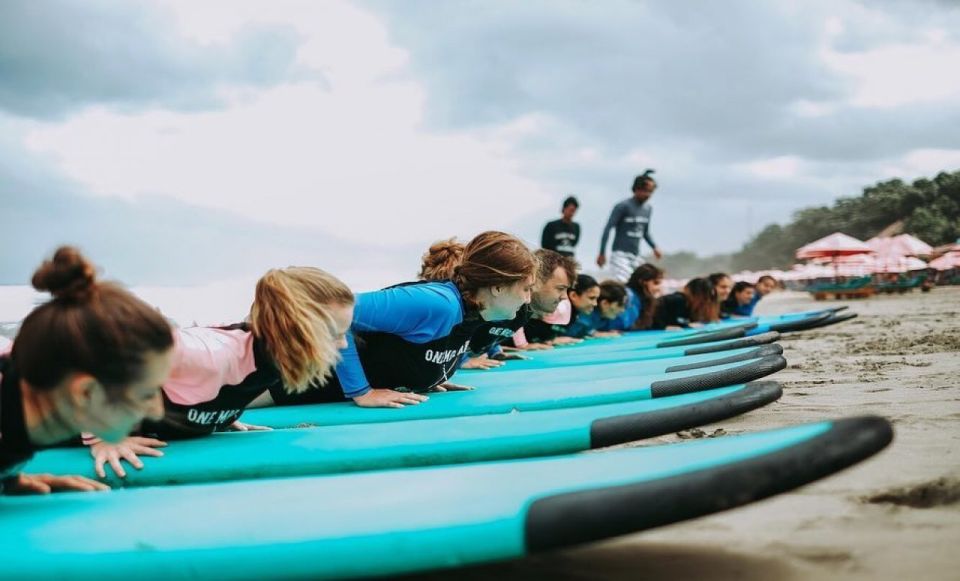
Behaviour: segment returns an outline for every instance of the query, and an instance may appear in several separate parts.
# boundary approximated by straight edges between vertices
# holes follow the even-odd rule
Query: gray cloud
[[[898,43],[917,43],[934,27],[953,35],[960,27],[960,11],[931,0],[920,9],[910,2],[843,4],[830,2],[778,3],[753,1],[713,2],[418,2],[398,4],[374,0],[365,4],[385,16],[392,39],[411,53],[413,74],[428,86],[427,122],[442,130],[495,126],[529,114],[548,114],[563,126],[549,130],[549,141],[534,137],[522,143],[517,155],[533,162],[525,167],[528,174],[556,188],[559,195],[572,191],[586,199],[581,211],[587,254],[592,254],[611,203],[627,195],[627,183],[642,168],[616,161],[632,151],[642,151],[656,161],[662,188],[655,201],[657,238],[670,249],[691,248],[707,253],[737,248],[749,233],[767,222],[786,220],[796,208],[828,202],[839,195],[858,195],[860,187],[880,179],[877,166],[918,148],[959,148],[960,103],[865,109],[845,105],[855,88],[823,64],[818,51],[824,44],[826,16],[839,13],[845,26],[832,45],[837,51],[862,51]],[[736,164],[791,155],[805,160],[806,181],[765,180],[745,174]],[[583,146],[597,151],[602,164],[549,162]],[[802,116],[797,110],[799,100],[831,106],[834,110],[821,117]],[[528,238],[539,225],[540,217],[525,216],[514,224]]]
[[[588,4],[571,2],[507,3],[474,2],[414,4],[371,3],[385,14],[396,42],[411,51],[415,73],[426,80],[430,89],[430,121],[441,127],[469,127],[503,122],[527,113],[546,112],[562,119],[582,137],[592,140],[611,155],[637,147],[651,150],[684,147],[718,160],[787,155],[847,157],[853,159],[893,155],[918,147],[944,147],[957,144],[952,122],[960,115],[960,103],[948,108],[901,107],[890,110],[857,110],[841,107],[829,116],[813,119],[796,114],[796,102],[841,103],[852,88],[824,67],[817,53],[829,4],[796,4],[743,1],[739,2],[623,3]],[[918,41],[927,26],[960,27],[960,12],[942,9],[932,14],[913,14],[908,25],[896,25],[892,19],[850,23],[838,40],[848,48],[866,49],[893,42]],[[881,5],[899,18],[909,12],[903,3],[891,2]],[[896,133],[897,139],[877,139],[883,134]]]
[[[531,111],[546,111],[558,116],[608,145],[623,148],[664,138],[701,137],[711,132],[736,133],[781,116],[785,108],[797,99],[816,101],[841,97],[844,89],[839,80],[823,74],[809,49],[819,32],[819,23],[802,12],[791,18],[770,3],[610,3],[598,4],[543,2],[539,3],[445,3],[411,9],[390,4],[373,4],[386,11],[396,41],[412,51],[414,68],[430,85],[432,119],[440,125],[458,126],[500,122]]]
[[[91,104],[106,104],[123,108],[137,108],[155,106],[184,110],[209,108],[218,106],[217,89],[225,85],[269,85],[304,72],[295,70],[294,60],[299,41],[293,30],[277,27],[259,27],[246,30],[228,44],[201,46],[179,35],[171,15],[158,8],[139,3],[102,1],[74,2],[63,0],[10,0],[0,3],[0,108],[18,115],[39,118],[55,118]]]

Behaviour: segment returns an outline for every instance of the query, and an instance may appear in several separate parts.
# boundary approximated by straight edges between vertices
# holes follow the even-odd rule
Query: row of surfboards
[[[389,575],[505,559],[638,531],[727,509],[783,492],[841,470],[878,452],[893,439],[889,422],[877,417],[850,418],[675,444],[587,451],[667,434],[737,416],[775,401],[783,395],[779,384],[763,379],[785,367],[778,334],[835,324],[856,316],[834,309],[720,324],[696,331],[638,333],[535,354],[497,370],[458,373],[456,381],[476,387],[476,391],[437,393],[422,405],[396,409],[363,409],[347,403],[250,410],[243,421],[275,427],[269,432],[221,433],[203,439],[170,443],[163,458],[144,458],[145,468],[110,483],[118,489],[102,494],[68,494],[0,499],[0,578],[140,579],[216,578],[220,579],[331,578]],[[41,452],[24,471],[94,475],[87,451],[64,448]]]

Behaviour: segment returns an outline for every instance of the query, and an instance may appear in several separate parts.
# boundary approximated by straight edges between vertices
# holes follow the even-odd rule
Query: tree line
[[[671,276],[691,276],[717,270],[758,270],[774,268],[787,269],[795,262],[794,255],[796,248],[839,230],[862,240],[869,239],[895,223],[902,222],[902,232],[914,235],[934,246],[953,242],[960,238],[960,171],[939,173],[934,178],[922,178],[908,184],[899,178],[880,182],[865,188],[860,196],[839,198],[830,206],[807,207],[796,212],[787,225],[773,224],[767,226],[744,245],[741,250],[731,255],[720,255],[701,259],[690,253],[679,253],[665,257],[664,264]]]

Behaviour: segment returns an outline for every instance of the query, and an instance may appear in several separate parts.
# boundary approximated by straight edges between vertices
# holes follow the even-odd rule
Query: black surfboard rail
[[[780,355],[784,352],[781,345],[774,343],[760,346],[743,353],[700,362],[676,365],[665,369],[666,373],[692,370],[696,369],[707,368],[718,365],[752,360],[774,355]],[[723,355],[721,351],[718,355]]]
[[[701,374],[673,379],[667,379],[653,382],[650,387],[652,397],[663,397],[701,391],[712,388],[741,384],[760,379],[784,369],[787,364],[786,359],[781,355],[772,355],[748,362],[743,365],[714,371],[706,371]]]
[[[893,440],[893,428],[887,420],[873,415],[835,420],[827,432],[784,449],[753,458],[677,476],[618,486],[558,494],[538,499],[530,505],[525,518],[525,539],[527,552],[537,552],[605,539],[711,514],[789,491],[847,468],[879,452]]]
[[[775,331],[768,331],[768,332],[746,337],[725,341],[711,343],[690,347],[684,351],[684,355],[695,355],[721,352],[733,349],[738,349],[762,345],[772,343],[776,341],[780,338],[780,334]]]
[[[793,332],[815,328],[821,325],[827,320],[835,315],[831,312],[825,312],[815,316],[772,324],[770,325],[770,329],[781,333]]]
[[[752,327],[748,325],[738,326],[712,331],[706,331],[690,336],[679,339],[664,341],[656,344],[656,348],[665,348],[686,346],[738,338],[744,337],[750,328],[756,327],[755,322]]]
[[[852,312],[846,313],[835,313],[829,318],[824,321],[819,327],[824,327],[829,326],[840,323],[857,318],[859,316],[858,313]]]
[[[591,448],[599,448],[654,437],[711,423],[734,417],[764,406],[777,400],[782,396],[782,386],[774,381],[755,381],[747,384],[742,390],[712,399],[685,406],[657,411],[617,416],[595,420],[590,427]]]

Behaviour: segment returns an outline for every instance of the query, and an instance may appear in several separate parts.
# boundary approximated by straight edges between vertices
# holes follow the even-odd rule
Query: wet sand
[[[414,576],[408,579],[578,579],[657,580],[696,579],[705,581],[771,579],[946,580],[960,577],[960,288],[935,288],[932,293],[874,297],[866,300],[815,302],[802,293],[780,293],[762,301],[758,313],[769,314],[847,303],[860,317],[829,328],[785,336],[782,342],[790,366],[773,377],[785,386],[781,401],[737,418],[701,428],[705,435],[720,430],[730,434],[846,416],[877,413],[893,421],[896,432],[894,443],[879,455],[844,472],[798,490],[731,511],[572,550],[560,551],[506,563]],[[673,435],[642,443],[680,442],[681,436]]]

